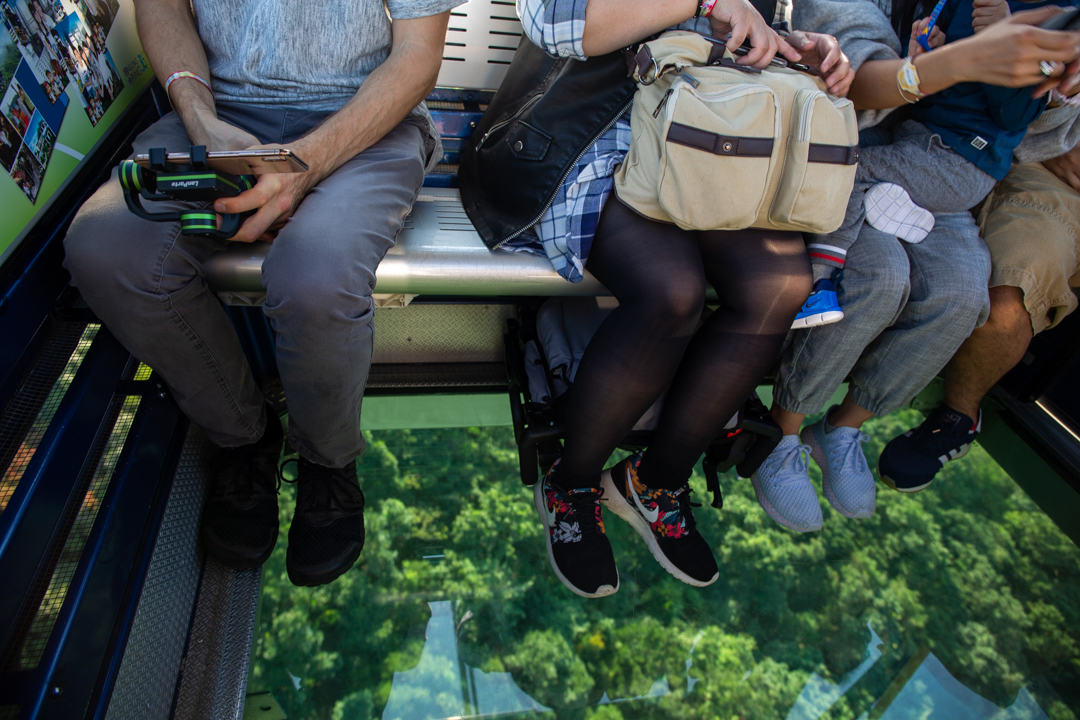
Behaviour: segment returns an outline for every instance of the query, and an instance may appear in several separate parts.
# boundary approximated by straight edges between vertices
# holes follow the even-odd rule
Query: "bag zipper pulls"
[[[657,118],[661,110],[662,110],[670,96],[673,92],[673,88],[669,88],[664,95],[654,111],[653,110],[652,117]]]
[[[690,75],[684,70],[680,69],[678,73],[683,79],[695,89],[699,88],[700,82]]]

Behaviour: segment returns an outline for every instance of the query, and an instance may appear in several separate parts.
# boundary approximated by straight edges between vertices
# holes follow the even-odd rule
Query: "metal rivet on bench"
[[[516,152],[520,152],[523,148],[523,142],[519,140],[515,142],[513,147]]]

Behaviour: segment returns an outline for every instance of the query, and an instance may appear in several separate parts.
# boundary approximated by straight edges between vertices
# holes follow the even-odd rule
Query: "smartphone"
[[[305,172],[309,169],[306,163],[287,149],[278,148],[274,149],[207,152],[207,164],[215,170],[234,175],[256,175],[276,173],[296,173]],[[190,163],[189,153],[168,153],[166,162],[179,165]],[[149,169],[150,163],[149,154],[137,154],[134,159],[136,164]]]
[[[1071,31],[1080,29],[1080,8],[1074,7],[1051,17],[1039,25],[1040,28],[1052,30]]]

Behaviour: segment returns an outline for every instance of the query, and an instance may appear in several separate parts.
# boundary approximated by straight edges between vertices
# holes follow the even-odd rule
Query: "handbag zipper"
[[[515,239],[539,221],[547,212],[553,204],[559,190],[581,159],[610,128],[614,126],[633,105],[632,98],[620,111],[600,132],[595,135],[569,166],[555,186],[554,191],[538,215],[531,221],[493,246],[493,249],[498,249],[508,242]]]
[[[804,102],[802,110],[802,115],[800,119],[800,125],[799,129],[798,140],[809,140],[811,119],[812,115],[811,110],[818,97],[825,94],[818,91],[811,94]]]
[[[516,119],[530,107],[543,97],[544,93],[538,93],[528,100],[521,108],[508,118],[492,126],[483,136],[477,144],[475,151],[479,151],[490,135],[512,122]]]

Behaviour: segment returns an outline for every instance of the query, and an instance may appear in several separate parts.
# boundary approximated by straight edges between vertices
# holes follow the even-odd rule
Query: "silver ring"
[[[1040,61],[1039,66],[1039,71],[1043,76],[1048,78],[1052,76],[1055,70],[1056,63],[1047,61]]]

